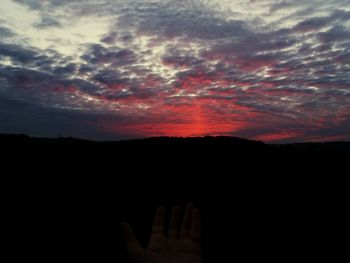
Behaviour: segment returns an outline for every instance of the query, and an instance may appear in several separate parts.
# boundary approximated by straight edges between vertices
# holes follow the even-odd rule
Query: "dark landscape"
[[[331,240],[335,231],[342,231],[341,226],[346,214],[344,205],[349,192],[339,186],[348,175],[344,169],[349,159],[350,142],[311,143],[276,145],[228,137],[180,138],[154,138],[115,142],[98,142],[67,138],[50,139],[44,138],[33,138],[23,135],[0,135],[0,143],[3,166],[10,168],[3,172],[3,177],[12,182],[4,185],[4,205],[10,210],[4,217],[9,220],[9,244],[16,244],[22,253],[13,252],[16,259],[29,258],[38,262],[57,261],[83,261],[128,262],[119,230],[119,223],[126,220],[132,224],[137,235],[143,244],[147,243],[155,209],[161,204],[169,210],[174,204],[183,206],[188,202],[192,202],[200,209],[203,219],[203,250],[205,262],[225,261],[230,257],[243,260],[257,260],[263,258],[276,262],[282,259],[297,260],[302,257],[336,259],[336,250],[345,245],[339,240]]]
[[[262,142],[232,137],[219,136],[215,137],[157,137],[131,140],[113,141],[95,141],[78,139],[70,137],[50,138],[40,138],[23,135],[0,134],[0,141],[2,148],[11,151],[17,151],[19,155],[26,153],[43,153],[48,152],[59,155],[63,157],[67,154],[75,153],[90,154],[105,154],[107,150],[108,155],[113,153],[119,156],[131,154],[139,155],[140,154],[151,153],[158,154],[165,153],[179,157],[193,153],[205,156],[225,155],[230,152],[235,156],[241,153],[255,155],[262,153],[275,154],[281,155],[286,154],[303,156],[307,154],[320,156],[333,155],[343,155],[350,154],[350,142],[317,142],[274,144],[267,144]]]

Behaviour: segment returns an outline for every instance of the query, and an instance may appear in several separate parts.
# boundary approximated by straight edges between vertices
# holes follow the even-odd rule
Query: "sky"
[[[161,136],[233,136],[269,142],[294,142],[350,140],[350,0],[151,0],[1,0],[0,13],[0,133],[24,133],[34,136],[55,137],[59,135],[98,140],[114,140]]]

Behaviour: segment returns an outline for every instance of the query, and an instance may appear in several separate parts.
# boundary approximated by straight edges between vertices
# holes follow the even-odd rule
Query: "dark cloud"
[[[0,57],[8,58],[15,65],[19,67],[18,69],[23,69],[20,67],[36,67],[44,72],[51,72],[51,74],[69,74],[73,74],[77,66],[77,65],[69,62],[69,58],[65,58],[55,53],[51,54],[50,55],[50,51],[46,52],[42,52],[38,50],[34,49],[24,48],[18,45],[14,44],[10,44],[0,43]],[[23,68],[24,71],[27,68]]]
[[[166,20],[164,19],[161,24],[152,24],[152,21],[156,21],[152,18],[148,21],[146,20],[139,28],[140,32],[145,33],[152,35],[158,35],[163,36],[167,38],[171,38],[175,37],[182,36],[193,38],[204,39],[217,39],[229,37],[235,37],[240,35],[244,35],[249,33],[244,22],[242,21],[232,21],[228,22],[218,19],[210,19],[203,17],[198,14],[199,18],[194,14],[188,14],[188,16],[180,20],[178,20],[174,14],[170,14],[169,13],[169,18],[165,13]],[[196,17],[196,20],[192,18]]]
[[[329,17],[316,17],[302,21],[295,26],[294,29],[295,30],[299,32],[304,32],[317,31],[324,27],[329,25],[329,24],[332,20],[330,21]]]
[[[77,69],[77,65],[73,63],[71,63],[69,64],[61,67],[57,67],[53,69],[53,73],[56,75],[63,76],[69,76],[74,75]]]
[[[119,84],[124,84],[128,81],[127,80],[126,78],[123,78],[123,75],[114,70],[108,69],[104,69],[106,70],[101,70],[99,71],[95,74],[94,75],[93,79],[100,82],[101,83],[106,85]]]
[[[165,65],[175,67],[185,67],[191,68],[189,67],[194,67],[204,62],[204,60],[199,59],[195,57],[183,56],[167,56],[163,57],[162,61]]]
[[[129,49],[124,49],[116,47],[111,48],[107,48],[98,44],[94,44],[89,47],[87,53],[80,57],[89,63],[98,65],[103,64],[111,64],[114,66],[121,66],[128,65],[132,64],[136,62],[138,58],[134,51]]]
[[[101,42],[103,42],[107,44],[115,44],[117,40],[118,34],[117,32],[110,32],[101,39]]]
[[[249,33],[248,24],[242,20],[232,20],[228,21],[222,18],[221,18],[210,9],[206,8],[202,5],[196,5],[195,2],[187,2],[185,6],[181,6],[181,2],[165,3],[163,4],[161,2],[154,4],[146,4],[136,7],[132,6],[125,8],[125,12],[122,16],[118,18],[118,22],[121,26],[137,28],[138,33],[167,38],[181,37],[181,36],[185,37],[211,40],[229,37],[235,37]]]
[[[5,38],[10,37],[16,35],[12,32],[13,31],[8,28],[0,26],[0,39],[3,38]]]
[[[43,8],[43,1],[35,0],[14,0],[12,1],[17,2],[17,3],[22,4],[33,10],[39,10]]]
[[[303,9],[307,8],[314,3],[311,1],[306,2],[302,0],[278,0],[276,1],[269,1],[273,4],[270,5],[270,12],[272,13],[285,10],[286,9],[295,8],[299,8]]]
[[[35,27],[40,28],[56,27],[60,27],[61,25],[61,23],[57,20],[53,18],[48,16],[43,16],[45,17],[41,17],[41,21],[38,23],[34,24]]]
[[[51,80],[53,76],[50,74],[42,72],[29,69],[27,69],[19,67],[12,67],[8,66],[6,67],[1,67],[0,69],[2,78],[14,88],[20,88],[31,87],[36,86],[40,81],[40,83],[44,83]]]
[[[350,39],[350,30],[344,27],[345,26],[338,25],[340,26],[334,26],[333,28],[326,32],[322,32],[318,34],[318,38],[319,38],[321,42],[326,43],[335,43],[339,41],[349,41]]]
[[[311,88],[307,86],[293,85],[286,85],[284,86],[282,85],[275,88],[265,89],[266,92],[276,93],[277,94],[280,92],[282,92],[286,94],[290,93],[291,95],[296,94],[300,94],[304,93],[311,94],[316,94],[317,92],[318,91],[313,88]]]
[[[15,100],[4,97],[0,95],[0,121],[2,124],[1,129],[9,133],[23,133],[30,134],[33,136],[45,137],[72,136],[78,138],[105,140],[113,138],[125,139],[130,138],[130,134],[115,131],[99,130],[95,127],[105,123],[115,123],[126,124],[131,121],[127,117],[104,114],[102,115],[98,113],[89,111],[74,111],[67,109],[55,109],[51,107],[43,106],[37,104],[30,101],[19,100]],[[17,119],[21,121],[13,121]]]
[[[21,47],[17,45],[12,44],[0,43],[0,57],[6,57],[10,58],[15,62],[24,63],[28,63],[34,60],[37,54],[36,52],[30,49],[26,49]]]
[[[79,67],[79,74],[82,75],[93,73],[96,69],[97,68],[88,64],[80,64]]]

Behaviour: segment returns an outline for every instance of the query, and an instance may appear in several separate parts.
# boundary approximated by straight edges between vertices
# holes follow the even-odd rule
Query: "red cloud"
[[[248,124],[247,120],[257,115],[246,107],[238,106],[231,102],[226,104],[221,104],[219,107],[218,101],[214,99],[201,99],[194,99],[190,105],[179,105],[181,106],[162,104],[153,104],[150,109],[146,110],[144,115],[133,122],[122,124],[107,124],[104,128],[133,135],[137,137],[162,136],[181,136],[185,137],[190,136],[220,135],[227,134],[233,134],[241,129],[245,128]],[[229,111],[225,114],[220,113],[226,106]]]
[[[79,90],[76,86],[72,85],[68,85],[70,86],[56,86],[49,90],[56,93],[73,93]]]
[[[254,139],[266,142],[275,142],[284,140],[288,139],[292,139],[298,137],[299,135],[298,133],[290,132],[282,132],[278,133],[272,133],[260,135],[255,137]]]

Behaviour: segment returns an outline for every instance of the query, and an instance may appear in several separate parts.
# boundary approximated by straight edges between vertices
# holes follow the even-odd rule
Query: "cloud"
[[[45,17],[41,17],[41,21],[38,23],[34,24],[35,27],[40,28],[57,27],[61,27],[61,23],[57,20],[53,18],[46,16]]]
[[[3,38],[5,38],[10,37],[16,35],[12,32],[13,31],[8,28],[0,26],[0,39]]]
[[[11,58],[14,62],[25,63],[30,63],[35,57],[37,55],[33,50],[29,49],[25,49],[19,46],[10,44],[0,43],[0,56],[2,57],[6,57]]]
[[[13,0],[13,1],[24,5],[33,10],[39,10],[43,8],[43,3],[44,3],[43,1],[35,0]]]
[[[290,10],[298,10],[298,12],[303,12],[301,11],[307,10],[311,7],[313,11],[317,10],[313,7],[316,5],[321,6],[329,3],[325,2],[327,1],[319,0],[304,1],[302,0],[278,0],[276,1],[268,1],[269,5],[269,9],[270,13],[274,13],[279,12]],[[340,1],[335,1],[338,2]]]
[[[334,43],[339,42],[346,41],[350,40],[350,30],[342,26],[334,26],[333,28],[326,32],[322,32],[318,34],[318,37],[321,42],[326,43]]]
[[[324,27],[329,25],[329,21],[328,17],[315,17],[310,19],[302,21],[295,26],[294,29],[295,30],[298,32],[307,32],[318,31]]]
[[[87,61],[88,63],[93,64],[99,65],[100,64],[111,64],[111,66],[120,66],[132,64],[136,62],[137,60],[137,56],[134,51],[129,49],[111,48],[106,48],[101,45],[97,44],[92,44],[89,48],[88,52],[82,56],[80,57],[83,59]]]
[[[235,1],[156,1],[150,0],[114,1],[110,0],[68,1],[15,0],[17,4],[24,6],[14,21],[5,15],[0,31],[0,120],[9,121],[0,131],[16,131],[44,135],[56,135],[58,130],[82,137],[112,139],[161,135],[232,135],[271,141],[299,141],[326,138],[349,138],[350,95],[349,60],[350,41],[349,28],[349,3],[343,0],[283,1],[268,0],[243,2]]]
[[[115,44],[117,40],[118,34],[117,32],[109,32],[108,34],[104,36],[101,40],[101,42],[103,42],[107,44]]]

